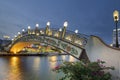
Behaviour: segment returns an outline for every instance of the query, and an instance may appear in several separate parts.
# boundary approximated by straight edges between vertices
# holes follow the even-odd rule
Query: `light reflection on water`
[[[76,59],[70,56],[66,55],[61,55],[63,56],[54,56],[44,57],[34,56],[18,57],[0,57],[0,80],[58,80],[58,76],[62,74],[57,74],[51,70],[54,68],[54,67],[60,64],[64,61],[76,61]]]
[[[6,78],[9,80],[22,80],[22,78],[20,66],[19,63],[20,65],[20,58],[18,57],[11,57],[9,61],[10,61],[9,64],[9,71]]]

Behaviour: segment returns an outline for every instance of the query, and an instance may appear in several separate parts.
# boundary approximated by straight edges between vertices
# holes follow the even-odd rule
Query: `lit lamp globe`
[[[18,32],[18,35],[20,35],[20,32]]]
[[[22,29],[22,32],[25,32],[25,29]]]
[[[18,36],[15,35],[14,37],[16,38]]]
[[[30,25],[29,27],[28,25],[28,29],[31,29]]]
[[[66,27],[68,26],[68,22],[66,21],[65,21],[63,26]]]
[[[36,27],[39,27],[39,24],[36,24]]]
[[[117,22],[119,19],[119,13],[116,9],[113,13],[113,17],[115,22]]]
[[[50,22],[47,22],[47,26],[50,26]]]
[[[78,32],[78,30],[75,30],[76,35]]]
[[[61,32],[62,30],[60,27],[59,31]]]

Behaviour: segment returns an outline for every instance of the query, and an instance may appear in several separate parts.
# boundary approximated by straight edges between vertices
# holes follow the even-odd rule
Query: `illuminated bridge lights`
[[[75,32],[66,30],[66,29],[68,25],[68,24],[66,21],[63,26],[65,27],[58,29],[51,28],[51,29],[49,28],[50,24],[50,22],[47,23],[47,28],[38,28],[39,25],[37,24],[36,23],[37,31],[36,33],[36,27],[35,29],[31,29],[30,25],[29,27],[28,25],[28,29],[23,29],[22,32],[18,32],[18,35],[15,35],[15,37],[12,42],[13,43],[8,46],[10,52],[15,53],[17,53],[24,49],[24,47],[25,47],[32,44],[36,43],[41,44],[39,43],[44,43],[45,39],[45,37],[47,37],[54,40],[57,42],[58,42],[60,41],[58,40],[63,40],[63,41],[71,43],[75,45],[77,45],[81,47],[82,45],[82,48],[86,45],[87,41],[87,40],[89,36],[82,34],[78,33],[78,30],[75,30]],[[46,33],[47,30],[47,35]],[[58,41],[56,41],[57,39]],[[49,44],[48,42],[47,44]],[[59,46],[59,43],[58,44]]]

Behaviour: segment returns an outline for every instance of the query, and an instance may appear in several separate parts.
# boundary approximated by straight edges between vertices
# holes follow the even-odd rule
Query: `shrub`
[[[74,80],[111,80],[111,75],[108,71],[108,70],[112,70],[115,68],[111,67],[107,67],[102,64],[106,63],[103,61],[98,60],[97,62],[90,62],[85,64],[81,61],[75,62],[65,62],[61,65],[56,66],[53,70],[53,71],[58,72],[56,73],[63,72],[64,74],[64,76],[59,80],[67,80],[65,79]]]

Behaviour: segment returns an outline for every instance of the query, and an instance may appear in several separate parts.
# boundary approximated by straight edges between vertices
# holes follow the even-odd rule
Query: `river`
[[[37,56],[10,56],[0,57],[0,80],[58,80],[60,77],[61,76],[64,74],[60,73],[59,74],[52,71],[52,70],[55,66],[59,65],[64,61],[75,61],[77,60],[73,57],[69,55],[60,55],[58,56],[41,56],[43,57]]]

